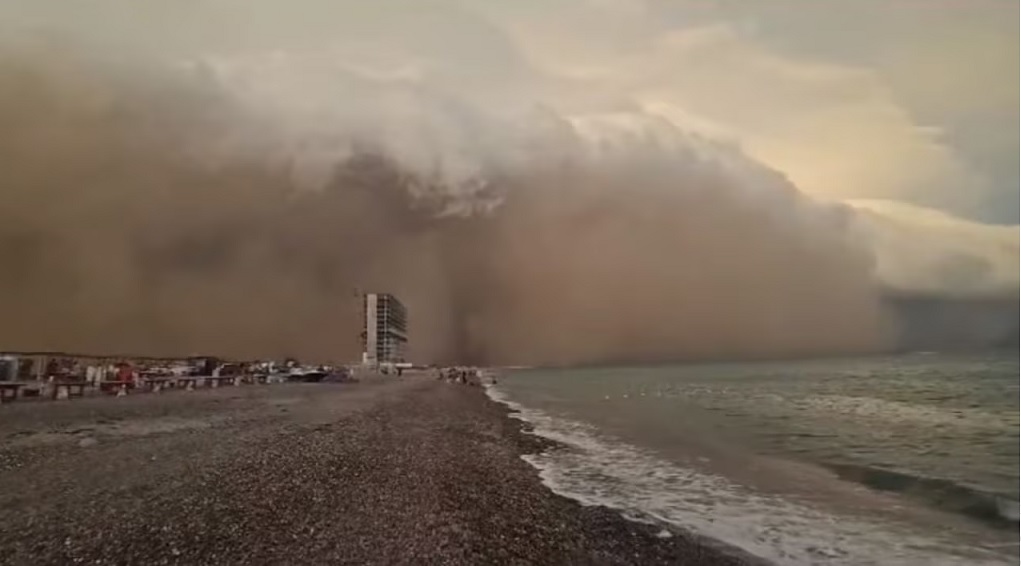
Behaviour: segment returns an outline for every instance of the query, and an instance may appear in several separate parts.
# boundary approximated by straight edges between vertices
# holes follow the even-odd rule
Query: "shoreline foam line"
[[[600,505],[617,511],[629,520],[660,522],[764,560],[784,564],[818,564],[847,565],[882,564],[917,565],[966,561],[970,564],[1011,564],[1004,557],[977,549],[973,551],[900,525],[854,517],[836,516],[810,506],[749,490],[724,478],[679,466],[644,450],[600,435],[594,428],[583,423],[561,419],[511,400],[498,386],[486,386],[488,398],[509,408],[511,416],[528,424],[522,431],[552,441],[557,447],[534,454],[526,454],[521,457],[536,469],[544,484],[554,492],[587,505]]]
[[[584,507],[604,509],[629,522],[660,528],[657,538],[683,537],[748,566],[775,566],[775,562],[713,536],[708,536],[660,517],[639,511],[627,509],[601,502],[593,502],[585,498],[559,489],[552,483],[546,468],[536,460],[537,456],[545,451],[570,449],[570,445],[558,439],[541,434],[534,430],[534,424],[521,414],[528,409],[508,398],[491,384],[486,384],[483,389],[490,401],[508,410],[506,417],[517,423],[516,431],[524,438],[531,439],[523,449],[519,457],[536,471],[541,483],[553,496],[562,497]]]

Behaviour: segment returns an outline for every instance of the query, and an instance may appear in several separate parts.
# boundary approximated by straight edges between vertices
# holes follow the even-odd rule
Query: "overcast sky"
[[[624,76],[643,85],[629,89],[661,104],[656,107],[679,109],[715,123],[761,159],[788,173],[804,191],[847,197],[891,197],[938,208],[982,222],[1018,223],[1018,3],[1004,0],[833,0],[723,0],[716,2],[651,2],[603,1],[581,5],[576,2],[532,2],[523,28],[532,33],[529,43],[548,44],[543,59]],[[509,10],[527,11],[521,2]],[[559,9],[567,15],[549,17]]]
[[[874,0],[817,2],[812,0],[755,2],[718,2],[721,18],[735,20],[751,40],[789,56],[872,70],[893,99],[918,126],[936,128],[937,139],[948,146],[965,166],[973,170],[985,186],[976,200],[960,204],[960,213],[987,221],[1018,223],[1018,168],[1018,3],[1006,0]]]
[[[414,58],[429,62],[427,76],[460,79],[466,88],[506,90],[576,111],[588,97],[593,108],[633,105],[738,143],[755,157],[784,172],[805,192],[841,198],[891,198],[937,208],[978,222],[1018,223],[1018,3],[1008,0],[740,0],[649,2],[634,0],[413,1],[353,2],[257,2],[226,0],[181,3],[77,2],[6,1],[1,9],[8,30],[71,33],[99,44],[196,58],[223,51],[327,51],[353,59],[352,53],[381,68],[414,67]],[[544,75],[558,86],[536,95],[537,77]]]
[[[133,328],[120,321],[150,321],[138,347],[175,337],[185,346],[222,333],[213,325],[198,336],[192,323],[213,308],[226,321],[246,320],[247,335],[231,336],[234,345],[326,345],[340,289],[394,286],[417,309],[432,309],[437,351],[470,339],[504,357],[531,348],[535,361],[591,360],[610,352],[619,357],[869,349],[888,342],[878,298],[889,291],[953,297],[1017,297],[1018,284],[1017,4],[987,0],[372,0],[198,0],[187,2],[7,0],[0,3],[0,142],[6,152],[4,202],[27,207],[12,211],[6,253],[33,261],[34,271],[9,280],[6,310],[45,303],[56,314],[32,336],[11,325],[26,340],[53,335],[120,340],[96,329]],[[548,289],[560,289],[562,316],[547,317]],[[166,210],[190,211],[187,223],[167,222]],[[223,226],[247,226],[242,239],[223,234]],[[382,158],[366,171],[354,155]],[[83,324],[63,329],[67,317]]]

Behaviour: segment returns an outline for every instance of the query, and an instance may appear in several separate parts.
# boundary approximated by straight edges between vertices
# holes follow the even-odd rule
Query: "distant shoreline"
[[[769,356],[750,356],[746,357],[673,359],[643,361],[639,360],[627,360],[558,365],[530,365],[496,366],[497,370],[506,372],[536,370],[609,369],[645,367],[657,367],[679,365],[711,365],[737,363],[741,364],[752,363],[787,363],[840,360],[844,359],[877,358],[893,356],[940,354],[968,356],[986,354],[992,352],[1017,352],[1018,344],[1013,342],[1008,345],[963,346],[958,348],[936,348],[927,350],[923,348],[899,348],[895,349],[855,352],[818,353],[801,355]]]

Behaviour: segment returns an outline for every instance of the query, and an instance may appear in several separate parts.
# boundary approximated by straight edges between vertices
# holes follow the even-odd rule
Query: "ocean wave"
[[[799,401],[799,409],[818,414],[831,414],[852,415],[857,418],[897,425],[904,423],[936,427],[943,425],[953,426],[957,430],[965,429],[1002,430],[1004,418],[1003,414],[993,413],[983,408],[943,407],[863,396],[829,394],[812,396]]]
[[[877,490],[894,492],[917,499],[937,508],[971,517],[1002,528],[1018,528],[1018,500],[1007,495],[991,493],[946,479],[919,476],[910,473],[875,467],[849,464],[831,464],[826,466],[833,470],[843,479],[856,482]]]
[[[855,517],[836,516],[811,506],[750,490],[723,477],[676,465],[638,447],[605,436],[588,424],[558,417],[517,403],[498,387],[487,387],[490,398],[509,407],[515,417],[531,424],[533,434],[555,441],[561,447],[522,457],[537,469],[544,484],[555,492],[588,505],[600,505],[616,509],[630,519],[647,518],[665,522],[697,534],[722,541],[757,556],[780,564],[875,565],[922,565],[955,563],[984,564],[1006,564],[1014,562],[992,550],[963,548],[958,544],[912,531],[909,527]]]

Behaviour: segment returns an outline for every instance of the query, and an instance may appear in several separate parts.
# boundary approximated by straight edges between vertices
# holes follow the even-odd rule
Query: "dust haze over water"
[[[108,2],[85,14],[33,3],[7,6],[0,44],[0,193],[5,213],[0,228],[0,310],[5,314],[0,339],[5,348],[172,354],[211,352],[232,356],[295,356],[338,360],[358,357],[359,289],[394,291],[410,305],[413,359],[486,363],[555,363],[795,355],[879,350],[892,347],[898,329],[881,302],[885,290],[953,296],[1017,296],[1017,228],[982,225],[907,205],[859,204],[808,193],[788,176],[694,116],[683,118],[679,106],[657,113],[622,94],[594,95],[590,81],[537,64],[524,16],[435,3],[428,12],[364,7],[233,5],[229,2],[160,9]],[[920,234],[934,242],[929,247],[903,234]],[[582,4],[597,14],[607,6]]]

